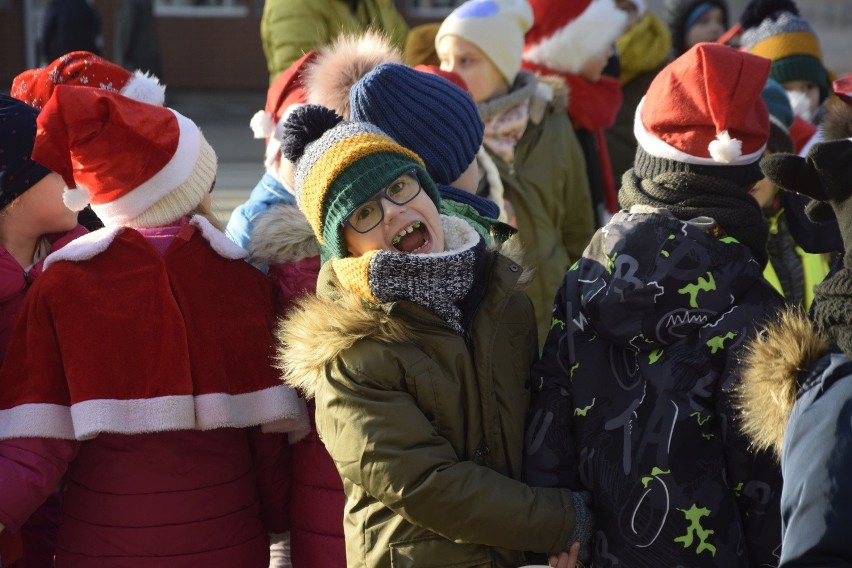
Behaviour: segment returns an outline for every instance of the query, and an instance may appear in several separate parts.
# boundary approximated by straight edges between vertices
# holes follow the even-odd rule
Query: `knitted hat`
[[[777,82],[770,78],[762,90],[761,96],[769,111],[770,125],[770,131],[766,149],[772,152],[793,152],[794,144],[789,132],[794,120],[793,110],[786,92]]]
[[[250,122],[250,126],[256,139],[264,138],[267,144],[265,154],[265,165],[268,169],[273,166],[280,153],[280,146],[281,130],[286,113],[293,104],[303,104],[307,102],[307,93],[303,83],[302,72],[317,59],[317,51],[309,51],[277,76],[268,89],[265,108],[256,112]]]
[[[829,83],[828,74],[822,62],[822,55],[818,38],[808,22],[800,17],[798,9],[792,0],[752,0],[744,12],[741,22],[743,30],[740,40],[742,49],[749,52],[772,60],[770,76],[781,84],[791,81],[809,81],[819,86],[821,102],[829,95]]]
[[[820,127],[824,140],[834,140],[844,138],[852,138],[852,75],[847,75],[833,82],[833,95],[826,101]]]
[[[664,7],[665,19],[670,29],[674,53],[679,55],[687,51],[686,36],[690,27],[707,11],[712,8],[720,8],[723,13],[724,27],[728,27],[728,6],[726,0],[664,0]]]
[[[521,67],[521,59],[524,43],[524,35],[530,28],[533,22],[533,12],[527,0],[468,0],[453,11],[443,22],[435,38],[436,49],[443,37],[453,35],[460,37],[474,44],[490,59],[509,85],[512,85]]]
[[[12,97],[0,93],[0,156],[0,211],[15,199],[51,172],[50,170],[32,160],[31,155],[36,135],[36,124],[37,110]]]
[[[216,155],[194,123],[173,110],[139,102],[105,90],[59,85],[39,116],[33,158],[60,174],[69,188],[63,197],[67,206],[73,210],[80,210],[91,201],[93,210],[105,225],[156,226],[170,223],[191,211],[211,189],[216,173]]]
[[[769,64],[767,60],[719,44],[699,43],[666,67],[655,77],[637,108],[634,123],[634,133],[639,144],[634,170],[640,177],[651,178],[664,171],[697,171],[709,167],[713,175],[731,177],[742,185],[748,185],[761,178],[757,162],[764,152],[769,130],[769,119],[766,106],[760,96],[768,75]]]
[[[618,8],[614,0],[531,0],[534,16],[534,24],[526,35],[523,59],[558,72],[577,74],[589,60],[602,54],[620,37],[626,28],[629,16]]]
[[[320,244],[322,260],[347,257],[348,253],[343,236],[342,223],[352,211],[395,179],[410,170],[415,169],[422,187],[436,205],[440,204],[440,198],[434,182],[425,170],[423,162],[415,153],[401,146],[372,124],[344,121],[331,110],[317,105],[306,105],[295,109],[285,121],[282,151],[285,157],[296,164],[294,183],[298,205],[305,215]]]
[[[404,147],[412,150],[422,158],[431,177],[439,184],[450,184],[459,178],[474,160],[482,143],[484,127],[477,110],[477,106],[466,92],[439,76],[418,71],[403,65],[387,63],[377,66],[350,89],[350,116],[353,121],[369,122],[377,126]]]
[[[450,82],[468,94],[470,93],[469,89],[464,79],[457,73],[450,71],[441,70],[439,66],[421,64],[414,66],[415,70],[435,75],[436,75]]]
[[[165,88],[155,76],[139,71],[132,73],[122,67],[88,51],[74,51],[58,58],[45,67],[26,71],[14,78],[10,95],[38,109],[44,107],[57,85],[63,84],[99,88],[115,92],[136,100],[156,105],[163,105],[164,101]]]

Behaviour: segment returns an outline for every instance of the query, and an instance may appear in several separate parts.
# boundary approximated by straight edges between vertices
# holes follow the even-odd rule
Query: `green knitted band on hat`
[[[381,152],[360,158],[338,175],[326,191],[322,206],[322,234],[324,243],[320,246],[322,263],[331,258],[342,258],[349,255],[345,242],[342,223],[351,212],[400,176],[411,170],[416,170],[418,179],[422,188],[438,207],[440,203],[440,195],[433,181],[424,168],[407,156],[390,152]]]
[[[810,55],[793,55],[776,60],[771,63],[770,77],[782,85],[786,82],[793,81],[809,81],[817,85],[820,90],[820,99],[821,103],[829,94],[829,84],[827,71],[820,60]]]
[[[716,166],[691,164],[669,159],[655,157],[647,153],[640,145],[636,153],[633,171],[638,177],[649,180],[660,174],[677,172],[690,173],[701,175],[724,178],[746,189],[750,187],[764,177],[759,166],[759,160],[747,165],[722,165]]]

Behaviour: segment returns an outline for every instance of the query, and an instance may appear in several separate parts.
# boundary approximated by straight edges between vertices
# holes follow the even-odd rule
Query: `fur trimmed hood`
[[[249,249],[250,261],[262,264],[272,265],[297,262],[320,254],[319,244],[303,213],[295,205],[285,204],[273,205],[264,215],[259,218],[253,231]]]
[[[309,398],[313,398],[317,383],[324,375],[325,367],[343,352],[362,340],[367,338],[384,344],[415,343],[416,333],[405,319],[394,311],[394,304],[370,305],[355,293],[340,288],[329,263],[325,263],[320,273],[316,295],[308,295],[301,298],[281,321],[276,333],[279,343],[276,365],[282,372],[283,381]],[[522,251],[518,237],[513,235],[500,247],[499,252],[520,266]],[[515,288],[522,291],[532,277],[530,270],[524,269]]]
[[[307,89],[309,103],[322,105],[330,108],[345,119],[349,120],[349,92],[352,86],[379,64],[384,63],[403,63],[402,53],[392,45],[388,37],[377,32],[369,31],[359,35],[344,34],[340,36],[331,44],[321,49],[315,61],[303,74],[303,80]]]
[[[737,395],[737,406],[742,418],[742,429],[757,449],[771,451],[780,459],[782,444],[787,422],[797,398],[802,383],[815,363],[829,351],[830,345],[827,339],[815,330],[813,324],[803,312],[790,309],[783,313],[747,346],[742,364],[741,381]]]

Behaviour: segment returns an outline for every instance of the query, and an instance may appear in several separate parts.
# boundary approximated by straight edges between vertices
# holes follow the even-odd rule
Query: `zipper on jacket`
[[[23,271],[23,275],[25,283],[25,284],[28,288],[29,286],[32,282],[32,281],[29,276],[29,271],[25,269]]]

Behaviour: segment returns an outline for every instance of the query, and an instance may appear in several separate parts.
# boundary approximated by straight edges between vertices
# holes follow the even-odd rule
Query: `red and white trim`
[[[92,209],[101,219],[109,219],[111,224],[123,224],[132,219],[137,217],[176,188],[188,180],[196,165],[201,149],[202,136],[197,126],[190,120],[172,109],[167,109],[174,114],[178,122],[179,136],[177,149],[167,164],[151,178],[122,196],[107,203],[98,204],[92,203]]]
[[[766,147],[765,143],[756,151],[748,154],[734,153],[727,154],[724,159],[716,159],[723,157],[716,154],[717,158],[712,157],[715,151],[711,149],[717,141],[728,145],[735,144],[740,141],[733,139],[724,139],[729,134],[727,130],[716,134],[716,138],[710,140],[706,147],[707,157],[691,155],[670,145],[650,132],[645,128],[641,118],[645,97],[643,97],[636,109],[634,121],[634,135],[640,146],[650,155],[655,157],[677,161],[690,164],[715,166],[726,165],[732,166],[752,164],[761,158]]]
[[[136,434],[183,430],[209,430],[225,428],[242,428],[260,425],[265,432],[289,432],[298,438],[310,431],[306,406],[293,389],[282,384],[258,391],[234,395],[219,393],[196,395],[173,395],[139,399],[97,399],[82,401],[68,406],[46,403],[28,403],[0,411],[0,440],[38,437],[81,441],[91,439],[102,433]]]
[[[524,50],[523,60],[543,66],[557,72],[577,74],[589,60],[605,52],[626,29],[628,18],[627,14],[617,7],[614,0],[593,0],[584,12],[548,37]]]

